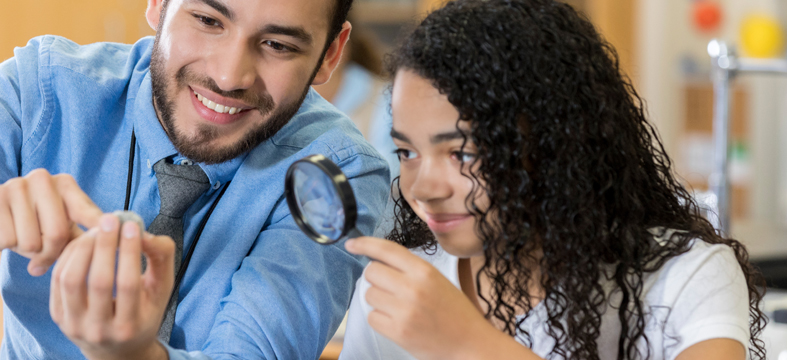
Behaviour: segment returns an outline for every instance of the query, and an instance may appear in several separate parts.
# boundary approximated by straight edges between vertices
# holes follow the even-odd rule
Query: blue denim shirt
[[[168,350],[170,359],[316,359],[343,318],[364,263],[344,250],[343,245],[323,246],[310,241],[295,225],[284,199],[284,175],[291,162],[311,154],[322,153],[340,166],[350,179],[359,203],[358,229],[371,235],[387,199],[389,177],[386,163],[345,116],[311,90],[296,116],[273,137],[239,158],[216,165],[201,165],[214,186],[193,205],[185,215],[184,249],[189,247],[200,222],[225,182],[232,181],[207,223],[181,285],[176,321]],[[0,65],[0,183],[42,167],[53,174],[68,173],[105,213],[124,208],[124,204],[132,127],[137,137],[130,208],[142,216],[148,226],[157,215],[160,204],[157,183],[151,164],[175,154],[175,161],[182,160],[159,123],[153,107],[149,67],[153,38],[145,38],[133,45],[103,43],[81,46],[60,37],[48,36],[32,39],[27,46],[15,49],[15,56]],[[1,359],[80,359],[84,357],[51,320],[48,306],[51,269],[44,277],[31,277],[26,270],[28,259],[4,249],[0,263],[0,281],[4,303],[4,331]]]

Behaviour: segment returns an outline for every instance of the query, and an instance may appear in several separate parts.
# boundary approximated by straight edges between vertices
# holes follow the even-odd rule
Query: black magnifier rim
[[[339,167],[326,157],[317,153],[298,160],[291,164],[286,174],[285,181],[285,190],[287,202],[296,224],[313,240],[321,244],[329,245],[339,241],[347,235],[355,226],[357,219],[357,205],[353,191],[346,176]],[[318,233],[305,221],[297,202],[294,189],[294,171],[298,163],[303,162],[308,163],[316,166],[328,176],[333,184],[339,198],[342,203],[345,215],[345,220],[341,235],[336,239],[332,239],[322,234]]]

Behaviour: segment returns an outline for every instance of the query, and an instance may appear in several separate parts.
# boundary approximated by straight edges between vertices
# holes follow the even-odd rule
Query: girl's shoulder
[[[702,276],[706,274],[726,275],[732,278],[742,272],[733,249],[725,244],[715,244],[709,243],[699,238],[692,238],[688,242],[686,251],[669,259],[647,278],[655,278],[661,281],[678,282],[690,282],[694,276]],[[679,230],[654,228],[649,230],[658,246],[669,246],[673,241],[677,241],[681,234],[686,233]]]

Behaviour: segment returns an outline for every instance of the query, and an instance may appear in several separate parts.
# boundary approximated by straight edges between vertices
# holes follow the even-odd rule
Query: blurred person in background
[[[348,41],[341,60],[330,80],[325,84],[314,86],[317,92],[341,111],[349,116],[367,139],[389,163],[391,172],[391,180],[398,175],[398,158],[394,152],[395,146],[390,138],[391,120],[389,104],[390,100],[388,93],[389,83],[384,79],[383,64],[379,41],[371,30],[356,20],[351,13],[347,20],[354,25],[352,36]]]

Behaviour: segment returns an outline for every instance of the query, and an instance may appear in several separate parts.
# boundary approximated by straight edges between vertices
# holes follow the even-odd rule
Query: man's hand
[[[77,224],[90,228],[96,226],[102,212],[81,189],[70,175],[50,175],[45,169],[37,169],[22,177],[9,180],[0,186],[0,249],[10,249],[30,259],[27,271],[34,276],[42,276],[57,259],[68,242],[83,233]]]
[[[167,353],[157,340],[157,332],[160,327],[174,281],[174,243],[171,238],[164,236],[142,235],[137,224],[127,221],[120,230],[118,217],[111,215],[105,215],[100,218],[99,227],[90,230],[67,245],[54,269],[51,281],[50,308],[51,316],[66,336],[74,342],[88,359],[167,359]],[[141,273],[141,253],[147,257],[147,267],[145,274]]]

